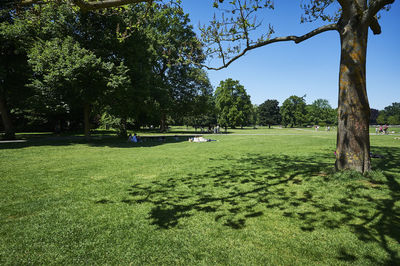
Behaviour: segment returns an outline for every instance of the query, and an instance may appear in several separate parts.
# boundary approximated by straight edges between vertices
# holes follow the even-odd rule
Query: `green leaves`
[[[34,46],[29,54],[29,63],[35,73],[31,85],[44,92],[62,96],[62,98],[67,99],[71,102],[92,102],[97,100],[105,91],[110,73],[113,68],[113,64],[103,61],[93,53],[82,47],[70,37],[63,39],[56,38],[52,40],[39,42]],[[41,84],[41,86],[36,85]]]
[[[215,94],[216,100],[216,104],[218,115],[218,123],[224,126],[236,127],[237,126],[245,126],[248,122],[253,108],[251,104],[250,97],[245,91],[244,86],[240,85],[239,81],[233,80],[229,78],[224,81],[221,81],[219,87],[217,87]]]
[[[264,126],[266,125],[279,124],[281,120],[280,110],[279,106],[279,102],[276,100],[266,100],[265,102],[261,104],[258,108],[258,114],[259,124]]]
[[[291,96],[283,102],[280,112],[282,117],[282,123],[285,127],[288,125],[292,126],[290,127],[297,126],[302,126],[305,121],[306,109],[306,105],[304,97],[299,97],[294,95],[292,96]]]

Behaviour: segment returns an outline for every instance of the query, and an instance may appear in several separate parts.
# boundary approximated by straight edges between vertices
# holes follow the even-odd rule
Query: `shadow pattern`
[[[160,138],[155,138],[147,139],[138,143],[128,142],[126,138],[122,138],[117,136],[92,136],[88,141],[82,136],[56,136],[51,135],[47,136],[33,137],[27,138],[27,142],[18,142],[0,143],[0,149],[20,149],[28,147],[41,146],[60,146],[58,147],[81,144],[86,144],[93,147],[127,148],[144,147],[152,147],[161,145],[169,143],[174,143],[188,141],[188,137],[184,136],[178,137],[167,136]]]
[[[208,213],[214,216],[215,221],[236,230],[245,227],[248,220],[263,216],[266,211],[275,211],[288,218],[297,220],[301,230],[311,232],[318,228],[334,229],[346,226],[363,242],[375,242],[386,251],[387,261],[377,260],[373,256],[365,255],[373,263],[395,264],[399,262],[400,249],[396,249],[400,243],[400,195],[399,174],[400,148],[386,148],[372,147],[373,152],[382,154],[383,158],[373,159],[372,163],[377,172],[366,177],[352,172],[335,174],[332,168],[334,157],[328,152],[311,157],[247,154],[241,158],[228,157],[211,159],[216,167],[210,167],[207,172],[179,177],[173,177],[148,183],[136,183],[129,188],[127,198],[122,201],[127,204],[151,204],[151,210],[148,217],[150,223],[156,225],[161,229],[176,227],[182,218],[191,216],[199,212]],[[358,258],[349,250],[341,249],[337,258],[347,262],[355,262]],[[333,194],[326,199],[330,186]],[[338,188],[341,193],[333,193]]]

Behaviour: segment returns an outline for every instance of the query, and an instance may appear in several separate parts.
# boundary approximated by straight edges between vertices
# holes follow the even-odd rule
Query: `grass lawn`
[[[226,135],[208,135],[217,142],[192,143],[170,139],[166,142],[149,142],[133,144],[111,136],[86,142],[79,138],[29,137],[27,142],[11,143],[0,143],[0,264],[77,264],[232,265],[309,265],[320,264],[341,265],[350,264],[363,265],[400,264],[400,141],[391,136],[371,136],[372,152],[385,157],[372,159],[374,171],[366,177],[350,172],[338,174],[333,172],[334,155],[336,136],[334,132],[291,129],[254,129],[235,130]],[[171,132],[185,132],[185,127]]]

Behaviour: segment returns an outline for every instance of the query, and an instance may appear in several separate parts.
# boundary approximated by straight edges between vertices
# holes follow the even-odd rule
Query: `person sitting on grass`
[[[133,137],[130,133],[128,137],[128,142],[132,142],[136,143],[139,142],[140,138],[136,133],[134,133]]]
[[[135,132],[132,138],[132,141],[136,143],[139,142],[141,142],[141,140],[140,136],[138,136]]]

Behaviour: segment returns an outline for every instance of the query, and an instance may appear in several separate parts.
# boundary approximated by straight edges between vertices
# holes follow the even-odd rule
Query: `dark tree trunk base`
[[[3,139],[8,140],[14,140],[15,138],[15,132],[9,113],[5,100],[4,98],[0,96],[0,111],[3,124],[5,131],[5,135],[4,133]]]

